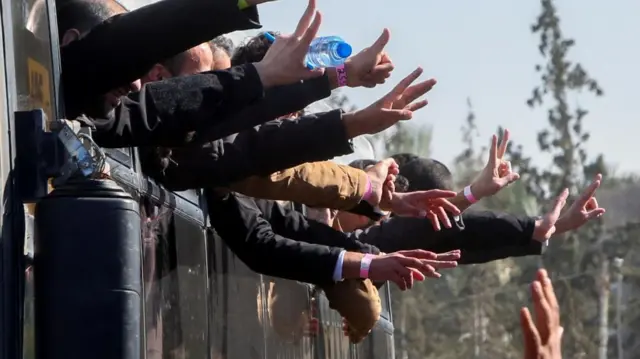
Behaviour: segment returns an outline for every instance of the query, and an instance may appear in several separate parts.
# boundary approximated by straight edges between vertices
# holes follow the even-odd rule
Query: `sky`
[[[385,26],[391,30],[391,39],[386,49],[395,64],[395,71],[387,83],[372,89],[345,89],[345,93],[356,106],[363,107],[373,102],[390,90],[394,84],[420,65],[425,69],[423,78],[434,77],[439,82],[428,95],[429,106],[414,115],[413,124],[432,126],[434,133],[432,144],[432,156],[449,164],[462,149],[460,129],[467,115],[467,97],[472,101],[480,134],[477,143],[488,144],[491,135],[500,125],[511,130],[513,141],[523,145],[526,153],[542,166],[549,164],[548,157],[541,155],[536,142],[536,133],[547,125],[546,109],[531,110],[525,102],[534,86],[541,82],[533,67],[542,60],[537,49],[538,37],[529,31],[540,10],[540,1],[534,0],[436,1],[394,2],[387,0],[317,0],[318,8],[324,15],[319,35],[339,35],[353,46],[355,52],[373,43]],[[589,110],[583,126],[592,134],[586,150],[592,158],[601,153],[620,172],[640,173],[640,162],[636,159],[640,117],[636,107],[636,86],[640,81],[640,42],[636,39],[640,31],[640,0],[599,1],[595,0],[556,0],[564,35],[576,39],[576,45],[569,55],[569,59],[579,61],[604,89],[605,97],[596,98],[585,93],[571,99],[570,105],[579,105]],[[260,18],[265,30],[292,32],[307,3],[303,0],[281,0],[260,6]],[[134,7],[145,0],[124,0],[125,4]],[[235,34],[235,38],[247,36]]]

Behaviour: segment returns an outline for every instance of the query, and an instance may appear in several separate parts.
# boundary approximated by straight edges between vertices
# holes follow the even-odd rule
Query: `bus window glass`
[[[210,229],[208,235],[209,266],[210,276],[210,322],[211,357],[215,359],[238,358],[264,358],[266,350],[265,335],[261,323],[265,318],[264,304],[262,298],[264,293],[261,276],[251,270],[228,250],[221,238]]]
[[[13,29],[14,64],[16,73],[15,80],[15,89],[17,93],[17,110],[26,110],[42,108],[46,114],[48,119],[52,119],[55,113],[54,87],[51,42],[46,2],[45,0],[19,0],[10,2],[12,11]]]
[[[206,249],[203,230],[199,225],[174,214],[172,210],[165,207],[154,206],[144,203],[141,207],[144,213],[143,218],[144,268],[143,267],[146,329],[146,346],[148,359],[163,359],[206,358],[208,350]]]
[[[313,355],[313,339],[317,333],[312,321],[315,314],[311,306],[310,289],[308,285],[293,281],[263,276],[265,291],[264,302],[268,320],[262,321],[263,327],[267,337],[268,357],[281,358],[292,358],[311,359]]]

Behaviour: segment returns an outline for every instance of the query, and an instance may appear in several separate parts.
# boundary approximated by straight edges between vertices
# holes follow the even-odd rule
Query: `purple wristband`
[[[367,175],[367,186],[364,194],[362,198],[363,200],[368,201],[369,199],[372,195],[373,191],[371,181],[369,177]]]
[[[336,69],[338,87],[343,87],[347,85],[347,78],[346,69],[344,64],[342,64],[336,67]]]

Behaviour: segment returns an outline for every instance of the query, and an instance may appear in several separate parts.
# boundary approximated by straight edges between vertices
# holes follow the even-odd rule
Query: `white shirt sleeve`
[[[343,280],[343,276],[342,274],[344,259],[346,251],[347,250],[344,250],[340,252],[340,253],[334,269],[333,276],[333,280],[337,282]]]

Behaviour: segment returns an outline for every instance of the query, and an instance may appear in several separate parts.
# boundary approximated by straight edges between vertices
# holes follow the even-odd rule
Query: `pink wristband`
[[[367,175],[367,186],[364,194],[361,200],[368,201],[372,195],[373,191],[371,181],[369,177]]]
[[[472,194],[470,186],[466,186],[463,191],[464,196],[467,200],[469,202],[472,204],[476,203],[477,201],[473,194]]]
[[[347,86],[347,76],[346,69],[344,64],[342,64],[336,67],[338,87],[342,87]]]
[[[360,278],[361,278],[365,279],[369,277],[369,272],[372,260],[374,256],[371,254],[365,254],[361,261],[360,268]]]

